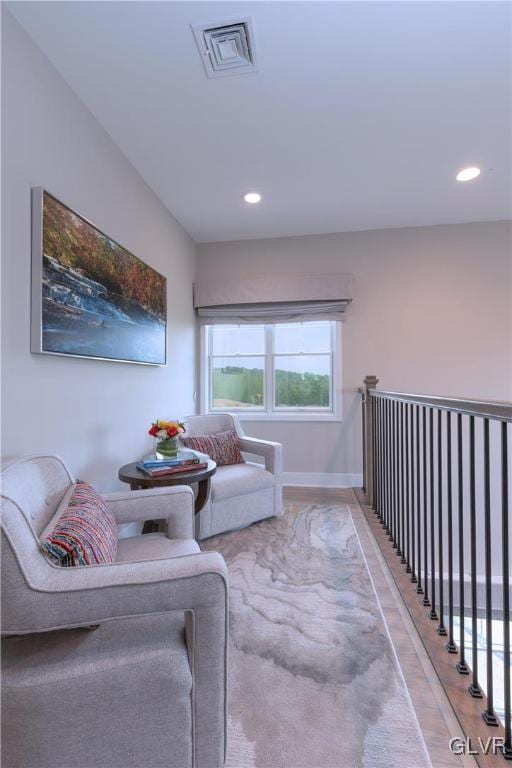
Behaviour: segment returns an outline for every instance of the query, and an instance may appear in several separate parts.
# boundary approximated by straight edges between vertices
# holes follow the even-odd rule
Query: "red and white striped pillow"
[[[77,481],[68,500],[67,505],[59,517],[54,527],[41,544],[41,549],[48,558],[60,566],[79,566],[111,563],[115,561],[117,553],[117,526],[114,518],[101,497],[88,483]]]
[[[245,463],[239,448],[237,435],[234,430],[229,430],[223,432],[186,438],[182,438],[183,444],[187,447],[206,454],[219,466],[238,464]]]

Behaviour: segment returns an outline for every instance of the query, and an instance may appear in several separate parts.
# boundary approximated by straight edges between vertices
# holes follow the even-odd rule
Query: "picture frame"
[[[167,365],[167,279],[104,232],[42,187],[34,187],[32,191],[32,279],[31,302],[31,353],[160,366]]]

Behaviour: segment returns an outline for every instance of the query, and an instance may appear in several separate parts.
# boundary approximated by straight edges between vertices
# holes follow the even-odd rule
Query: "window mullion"
[[[273,353],[274,342],[273,344],[274,329],[272,325],[265,325],[265,408],[266,412],[272,412],[274,409],[274,376]]]
[[[212,357],[213,345],[213,326],[208,326],[207,347],[207,395],[208,411],[212,410],[213,406],[213,361]]]
[[[333,413],[337,413],[338,393],[338,387],[341,386],[340,370],[341,362],[341,355],[339,360],[338,357],[338,335],[340,332],[340,326],[336,321],[331,324],[331,409]]]

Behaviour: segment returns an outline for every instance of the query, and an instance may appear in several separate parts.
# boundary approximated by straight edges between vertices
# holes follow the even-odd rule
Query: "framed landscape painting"
[[[32,193],[32,297],[31,352],[157,365],[166,365],[166,278],[132,254],[107,235],[41,188],[33,188]]]

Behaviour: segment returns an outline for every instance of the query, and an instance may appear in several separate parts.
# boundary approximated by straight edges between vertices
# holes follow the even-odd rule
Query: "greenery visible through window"
[[[209,410],[242,410],[260,412],[313,411],[333,411],[333,360],[335,343],[335,323],[328,321],[269,325],[211,326],[206,329],[209,370]]]

